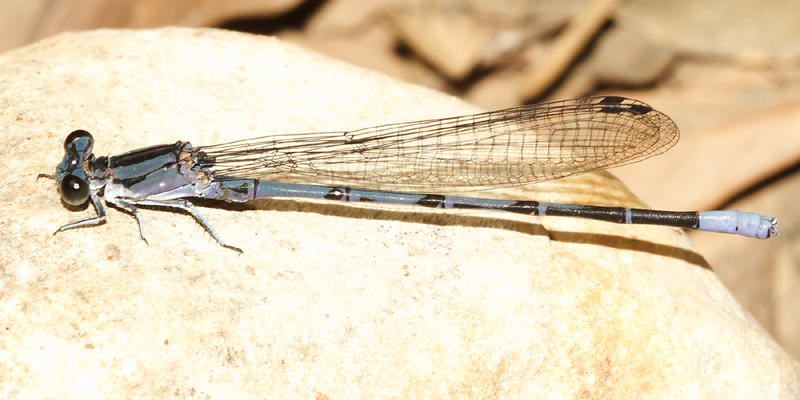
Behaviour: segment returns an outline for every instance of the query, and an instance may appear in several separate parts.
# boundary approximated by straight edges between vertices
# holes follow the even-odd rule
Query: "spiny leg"
[[[95,208],[97,213],[97,217],[87,219],[67,224],[60,227],[52,234],[54,235],[65,230],[91,225],[97,225],[101,224],[105,221],[106,217],[105,211],[101,201],[95,194],[91,194],[90,197]]]
[[[221,246],[226,247],[243,254],[243,251],[239,248],[225,243],[217,234],[211,226],[195,207],[192,203],[184,199],[178,199],[174,200],[140,200],[135,202],[136,205],[154,206],[183,209],[193,215],[196,220],[204,227]]]
[[[143,223],[139,215],[138,210],[132,203],[127,202],[123,200],[116,199],[112,204],[132,214],[136,219],[138,223],[140,231],[140,236],[143,241],[149,246],[149,242],[144,232],[143,227]]]

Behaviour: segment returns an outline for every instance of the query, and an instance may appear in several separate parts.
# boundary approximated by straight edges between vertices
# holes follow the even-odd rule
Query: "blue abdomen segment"
[[[698,229],[706,231],[728,233],[735,233],[740,235],[762,239],[766,239],[777,235],[777,223],[775,217],[762,215],[757,213],[734,210],[718,210],[714,211],[704,211],[698,212],[699,216],[699,224]]]

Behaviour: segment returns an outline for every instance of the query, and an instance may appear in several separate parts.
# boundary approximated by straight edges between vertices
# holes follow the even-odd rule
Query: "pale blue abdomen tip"
[[[773,237],[777,235],[777,221],[775,217],[749,212],[744,212],[736,210],[723,210],[721,211],[705,211],[699,212],[699,224],[698,229],[707,231],[728,233],[741,235],[754,238],[765,239]]]

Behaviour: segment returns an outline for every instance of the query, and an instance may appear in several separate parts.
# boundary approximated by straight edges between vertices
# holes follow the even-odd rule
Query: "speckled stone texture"
[[[0,56],[0,155],[4,161],[0,190],[0,398],[81,398],[169,397],[178,398],[631,398],[669,399],[748,398],[790,399],[799,397],[798,365],[744,312],[680,230],[474,211],[335,204],[303,200],[258,201],[243,207],[205,205],[201,211],[225,239],[245,249],[243,256],[217,245],[189,215],[155,210],[141,213],[151,244],[142,243],[133,217],[111,208],[106,225],[50,235],[60,225],[94,215],[92,208],[76,212],[63,207],[52,181],[35,179],[39,172],[51,173],[63,154],[63,139],[79,127],[95,134],[95,154],[117,154],[136,147],[185,140],[200,144],[275,133],[349,129],[389,122],[448,116],[478,111],[457,99],[326,58],[270,38],[214,30],[164,29],[143,31],[100,31],[64,34]],[[596,173],[545,184],[480,193],[513,198],[634,205],[638,202],[609,174]]]

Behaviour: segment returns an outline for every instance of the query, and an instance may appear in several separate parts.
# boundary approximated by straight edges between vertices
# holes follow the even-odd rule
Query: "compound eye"
[[[83,204],[89,199],[89,186],[87,182],[77,176],[71,175],[67,175],[61,180],[60,187],[60,192],[63,200],[69,205],[76,206]]]
[[[69,134],[65,140],[64,144],[65,150],[74,142],[79,139],[84,139],[88,140],[88,146],[91,147],[93,143],[93,139],[92,135],[88,132],[84,130],[75,130]]]

